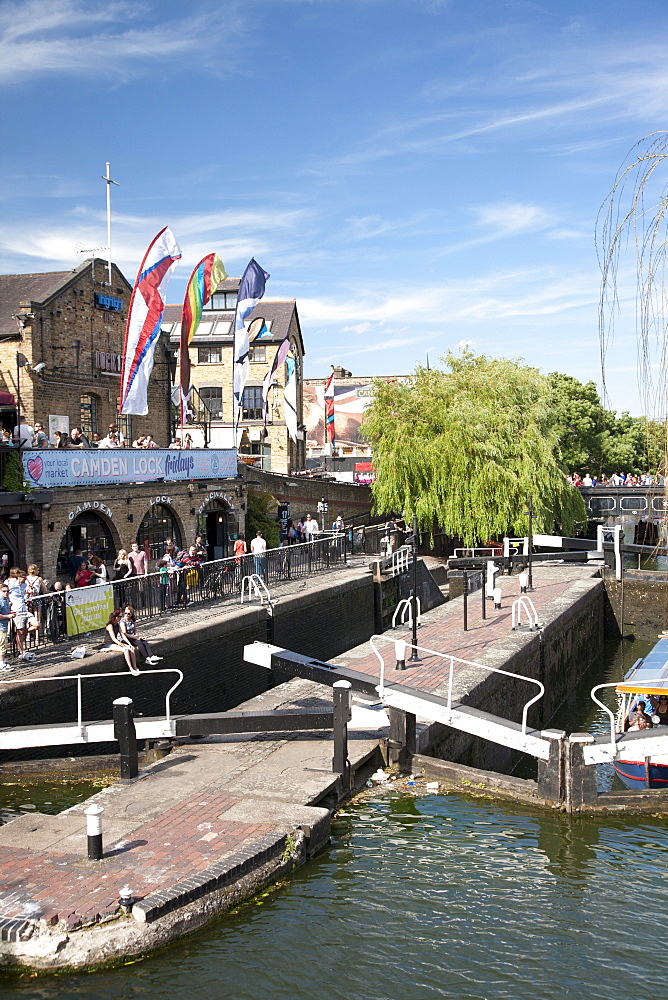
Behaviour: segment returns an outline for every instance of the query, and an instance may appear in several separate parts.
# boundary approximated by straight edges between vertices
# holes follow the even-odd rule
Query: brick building
[[[156,347],[154,367],[149,385],[149,415],[117,418],[120,370],[127,314],[132,288],[118,268],[112,264],[112,281],[109,285],[107,262],[93,258],[72,271],[0,276],[0,391],[10,394],[31,423],[41,420],[48,434],[77,426],[90,434],[97,431],[104,437],[111,422],[117,422],[128,440],[150,431],[159,445],[168,445],[170,372],[167,340],[163,335]],[[5,396],[0,416],[3,426],[8,426],[13,418],[13,406]]]
[[[240,427],[242,432],[238,445],[240,458],[265,470],[284,474],[305,466],[302,381],[304,349],[296,302],[262,299],[247,321],[262,317],[265,321],[263,330],[251,344],[249,377],[244,393]],[[211,447],[233,448],[233,337],[234,317],[240,278],[228,278],[222,282],[203,311],[202,319],[190,348],[191,380],[210,415],[209,437]],[[297,441],[291,441],[285,419],[284,398],[287,370],[285,362],[277,369],[274,384],[269,393],[269,418],[266,437],[262,409],[262,383],[284,338],[289,338],[295,366],[297,427]],[[173,350],[179,349],[181,305],[168,305],[163,316],[163,330],[167,332]],[[202,430],[197,424],[180,429],[179,434],[191,433],[196,444],[204,444]],[[197,416],[203,416],[195,398],[193,407]]]
[[[149,431],[163,448],[170,438],[170,390],[174,369],[167,334],[160,335],[148,391],[149,415],[119,418],[117,414],[125,325],[132,287],[114,264],[109,285],[107,262],[94,258],[71,271],[0,276],[0,425],[13,429],[19,407],[30,424],[40,420],[48,434],[78,426],[88,433],[106,434],[110,423],[117,423],[128,441]],[[55,579],[60,551],[89,550],[112,562],[119,547],[129,548],[135,540],[155,558],[169,535],[182,545],[191,544],[198,533],[204,535],[211,559],[229,555],[238,533],[244,530],[245,491],[238,479],[214,476],[204,479],[99,485],[82,481],[80,485],[0,494],[0,551],[8,553],[11,562],[25,566],[35,561],[49,580]],[[11,450],[0,448],[0,480]]]

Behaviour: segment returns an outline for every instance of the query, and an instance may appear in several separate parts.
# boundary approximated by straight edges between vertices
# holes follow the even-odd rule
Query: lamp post
[[[533,521],[534,517],[532,501],[532,495],[529,495],[528,505],[529,509],[525,513],[528,517],[529,521],[528,542],[528,562],[527,566],[528,572],[528,592],[533,592],[532,565],[533,526]]]
[[[412,589],[411,593],[412,603],[412,651],[408,662],[421,662],[418,652],[417,630],[418,624],[417,572],[418,538],[418,525],[417,516],[413,515],[412,552]]]

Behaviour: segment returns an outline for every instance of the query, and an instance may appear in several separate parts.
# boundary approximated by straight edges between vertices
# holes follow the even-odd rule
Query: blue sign
[[[178,450],[174,449],[45,449],[24,452],[22,456],[26,483],[44,488],[67,486],[189,480],[198,479],[224,479],[237,477],[237,450],[207,449]]]
[[[95,293],[95,303],[97,307],[109,311],[117,311],[119,312],[123,310],[123,300],[119,298],[98,293]]]

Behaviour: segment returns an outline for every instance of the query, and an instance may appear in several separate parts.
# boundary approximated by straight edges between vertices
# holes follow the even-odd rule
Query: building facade
[[[303,366],[304,348],[296,302],[263,299],[246,321],[249,326],[259,318],[265,319],[250,347],[250,372],[244,393],[238,443],[239,459],[264,470],[285,474],[305,466],[305,430],[303,420]],[[190,348],[191,381],[196,390],[192,408],[199,420],[210,420],[206,433],[211,447],[230,448],[234,446],[233,419],[233,337],[234,317],[240,278],[229,278],[222,282],[203,311],[202,318]],[[269,395],[269,414],[266,426],[263,415],[262,388],[264,378],[271,369],[276,353],[287,337],[290,344],[290,358],[294,365],[296,388],[297,441],[291,439],[286,422],[284,394],[288,369],[288,362],[279,365]],[[163,328],[174,351],[178,350],[180,335],[181,305],[167,305],[163,319]],[[204,445],[204,432],[201,424],[195,423],[178,429],[179,437],[190,433],[196,445]]]
[[[20,408],[31,425],[40,420],[51,438],[54,432],[78,427],[89,435],[96,432],[105,437],[110,423],[117,423],[128,441],[140,434],[152,433],[157,444],[167,446],[170,430],[170,354],[166,337],[156,345],[154,366],[149,385],[149,415],[118,418],[121,364],[127,314],[132,287],[114,264],[110,284],[107,262],[93,258],[72,271],[0,276],[0,394],[0,402],[0,421],[7,428]]]

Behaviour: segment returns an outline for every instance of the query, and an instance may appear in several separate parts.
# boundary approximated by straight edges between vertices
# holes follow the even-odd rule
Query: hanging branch
[[[599,332],[603,401],[607,402],[605,363],[608,345],[614,334],[614,323],[619,307],[620,262],[631,243],[635,256],[636,286],[636,326],[639,386],[646,414],[665,414],[667,343],[667,323],[665,278],[668,237],[668,183],[662,183],[663,172],[657,170],[668,157],[668,131],[660,131],[647,136],[633,146],[616,175],[614,184],[598,214],[595,235],[597,252],[602,273],[599,307]]]

